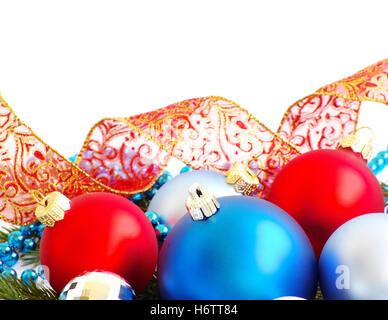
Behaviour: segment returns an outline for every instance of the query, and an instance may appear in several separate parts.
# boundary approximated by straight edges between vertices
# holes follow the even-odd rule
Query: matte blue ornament
[[[17,250],[21,250],[23,248],[25,236],[19,231],[14,231],[10,233],[8,237],[8,244],[13,248]]]
[[[199,198],[212,199],[203,207],[197,208],[195,200],[186,203],[190,213],[183,216],[172,229],[165,240],[158,261],[158,283],[162,299],[227,300],[274,299],[285,296],[295,296],[307,299],[314,299],[317,286],[317,261],[310,242],[303,230],[292,217],[275,205],[264,200],[253,197],[241,196],[230,196],[218,198],[219,209],[217,209],[217,200],[201,189],[197,194]],[[195,217],[203,220],[194,221],[191,214]]]
[[[385,213],[372,213],[359,216],[348,221],[339,227],[330,237],[323,248],[319,261],[319,279],[322,292],[325,299],[346,300],[388,300],[388,228],[388,215]]]
[[[1,259],[0,262],[0,273],[2,273],[5,269],[5,265],[3,261]]]
[[[11,254],[6,258],[3,258],[2,260],[7,267],[12,267],[17,263],[19,259],[19,255],[16,251],[12,250]]]

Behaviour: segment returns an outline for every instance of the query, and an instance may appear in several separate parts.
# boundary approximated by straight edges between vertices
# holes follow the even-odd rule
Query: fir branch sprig
[[[38,267],[41,263],[40,262],[40,252],[39,243],[35,249],[21,255],[22,265],[23,266],[29,266],[33,268],[34,268]]]
[[[388,197],[388,185],[385,183],[381,182],[380,185],[384,195],[384,197]]]
[[[19,227],[15,226],[11,226],[7,227],[3,226],[2,227],[0,230],[0,243],[6,242],[8,241],[8,237],[11,232],[19,230]]]
[[[14,276],[6,275],[2,275],[0,278],[0,298],[7,300],[58,300],[58,294],[52,289],[45,287],[38,287],[37,284],[32,281],[31,280],[28,284],[22,280]]]

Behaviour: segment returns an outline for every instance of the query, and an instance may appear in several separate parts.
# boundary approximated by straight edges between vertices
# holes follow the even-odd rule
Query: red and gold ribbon
[[[91,191],[109,191],[125,196],[149,189],[165,168],[172,156],[196,169],[209,168],[225,173],[236,162],[248,163],[254,160],[261,165],[259,177],[263,187],[257,196],[264,198],[277,172],[291,159],[302,153],[317,149],[334,149],[345,135],[353,133],[356,129],[361,102],[367,100],[388,103],[388,59],[362,70],[354,75],[319,89],[313,94],[298,101],[287,109],[277,132],[273,132],[247,111],[237,104],[225,98],[215,96],[185,100],[154,111],[125,118],[105,118],[92,127],[74,164],[45,143],[21,120],[0,96],[0,219],[19,225],[26,225],[36,220],[34,213],[36,205],[32,192],[37,190],[44,194],[57,190],[69,198]]]

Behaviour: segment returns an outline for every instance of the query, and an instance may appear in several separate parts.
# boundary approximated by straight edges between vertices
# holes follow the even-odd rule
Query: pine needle
[[[7,300],[58,300],[58,296],[56,292],[50,288],[44,287],[38,287],[37,284],[32,281],[31,280],[28,284],[22,280],[21,280],[16,277],[8,275],[2,275],[0,278],[0,298]]]
[[[37,245],[36,249],[30,251],[21,255],[22,262],[22,266],[28,266],[26,265],[32,266],[32,268],[38,267],[41,263],[40,262],[40,252],[39,245]]]
[[[0,243],[7,242],[8,242],[8,237],[11,232],[19,230],[19,227],[13,226],[7,227],[3,226],[0,230]]]

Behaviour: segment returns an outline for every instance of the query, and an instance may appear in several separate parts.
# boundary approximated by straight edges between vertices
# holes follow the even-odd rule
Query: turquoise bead
[[[42,265],[39,265],[37,269],[37,273],[40,278],[45,279],[44,271]]]
[[[147,211],[145,214],[152,224],[154,226],[158,225],[160,223],[159,218],[159,217],[155,212],[151,211]]]
[[[45,225],[41,224],[38,226],[37,235],[40,239],[41,238],[45,227]]]
[[[24,236],[32,236],[33,234],[33,228],[30,227],[30,225],[26,226],[24,226],[20,227],[20,230]]]
[[[140,201],[144,199],[142,198],[144,198],[142,193],[138,193],[133,195],[132,196],[130,200],[135,201]]]
[[[38,274],[32,269],[27,269],[23,271],[21,275],[21,280],[28,284],[30,282],[36,282],[38,278]]]
[[[11,247],[7,244],[9,243],[1,243],[0,246],[0,259],[4,261],[5,260],[10,258],[13,251]]]
[[[160,224],[155,227],[156,235],[159,241],[160,240],[164,240],[168,234],[169,230],[169,229],[166,225],[162,224]]]
[[[147,196],[147,197],[152,198],[156,193],[158,189],[156,187],[152,187],[145,192]]]
[[[167,182],[171,180],[172,179],[172,175],[167,171],[165,171],[158,179],[155,184],[155,187],[158,189],[162,186]]]
[[[180,170],[180,174],[187,172],[193,171],[193,170],[190,166],[186,166],[184,167]]]
[[[8,237],[8,244],[13,248],[17,250],[21,250],[23,248],[25,236],[19,231],[14,231],[10,233]]]
[[[30,251],[35,249],[36,247],[36,245],[33,239],[29,238],[26,238],[24,241],[24,246],[21,252],[24,253],[26,253]]]
[[[17,277],[17,273],[15,269],[11,268],[7,268],[9,269],[6,269],[1,273],[2,275],[11,276]]]
[[[19,254],[15,251],[13,249],[9,257],[7,258],[3,258],[3,260],[4,264],[8,267],[12,267],[17,263],[19,259]]]

